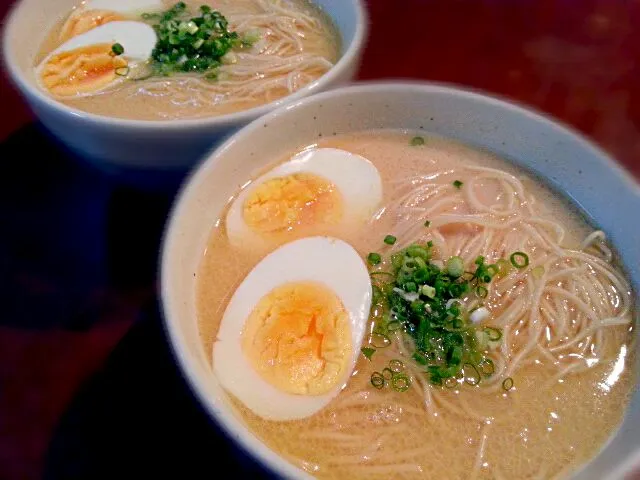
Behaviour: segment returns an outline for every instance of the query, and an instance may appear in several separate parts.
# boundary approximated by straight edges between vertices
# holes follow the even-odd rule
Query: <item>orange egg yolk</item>
[[[43,85],[53,94],[61,96],[70,96],[99,90],[115,80],[117,76],[117,69],[126,69],[128,63],[123,58],[112,54],[112,44],[97,44],[79,48],[54,55],[46,62],[40,74]]]
[[[94,28],[113,21],[118,21],[125,20],[125,17],[116,12],[99,9],[84,11],[70,16],[64,24],[61,29],[59,38],[62,43],[73,37],[86,32]]]
[[[326,393],[337,386],[349,365],[353,349],[350,330],[349,316],[340,300],[333,291],[316,282],[296,282],[285,284],[274,289],[261,299],[251,313],[245,324],[241,340],[244,354],[254,369],[266,381],[281,391],[294,394],[317,395]]]
[[[338,223],[342,217],[343,209],[341,195],[333,184],[320,176],[306,173],[297,173],[286,176],[269,179],[256,187],[248,196],[243,207],[243,214],[246,224],[255,231],[265,234],[289,231],[299,227],[332,224]]]

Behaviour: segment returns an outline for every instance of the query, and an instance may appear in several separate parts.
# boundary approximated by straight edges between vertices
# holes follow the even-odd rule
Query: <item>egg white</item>
[[[151,56],[157,40],[156,34],[152,27],[142,22],[130,21],[114,21],[102,25],[71,38],[52,51],[36,68],[36,75],[38,83],[43,90],[48,92],[47,88],[41,83],[40,76],[42,70],[52,56],[64,52],[73,50],[77,48],[98,44],[107,43],[113,44],[118,43],[122,45],[124,50],[122,57],[127,60],[130,68],[148,60]],[[116,78],[112,83],[94,91],[76,94],[77,97],[95,95],[116,83],[122,81],[122,78]]]
[[[243,213],[245,201],[255,188],[270,179],[298,173],[308,173],[322,177],[333,184],[342,197],[343,203],[343,211],[342,224],[353,225],[363,223],[370,218],[382,200],[382,180],[376,167],[367,159],[361,156],[341,149],[331,148],[314,148],[297,153],[288,161],[272,169],[249,184],[232,203],[226,217],[227,234],[231,244],[237,247],[251,248],[265,242],[260,234],[251,229],[244,221]]]
[[[368,270],[357,252],[345,241],[328,237],[307,237],[281,246],[263,259],[247,276],[235,292],[224,314],[213,350],[213,366],[215,374],[224,388],[236,397],[247,407],[261,417],[272,420],[291,420],[307,417],[322,409],[344,388],[356,364],[362,343],[369,314],[372,294]],[[246,359],[241,346],[241,334],[246,321],[258,302],[273,289],[287,282],[313,281],[320,283],[331,289],[340,299],[349,315],[353,352],[345,375],[331,392],[321,395],[299,395],[282,392],[261,378]]]

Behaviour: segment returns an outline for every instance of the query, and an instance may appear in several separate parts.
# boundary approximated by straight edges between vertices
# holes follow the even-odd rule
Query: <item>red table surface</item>
[[[550,114],[574,126],[616,157],[636,178],[640,178],[640,29],[640,0],[369,0],[370,31],[359,79],[421,79],[465,85],[506,96]],[[154,293],[152,284],[134,291],[99,292],[108,307],[90,329],[80,332],[58,328],[42,330],[0,325],[0,479],[40,478],[44,456],[53,428],[81,383],[94,373],[134,322],[143,304]],[[0,79],[0,141],[10,138],[17,130],[33,121],[32,116],[3,73]],[[13,2],[0,0],[0,14],[4,17]],[[3,162],[16,161],[10,158],[2,158]]]

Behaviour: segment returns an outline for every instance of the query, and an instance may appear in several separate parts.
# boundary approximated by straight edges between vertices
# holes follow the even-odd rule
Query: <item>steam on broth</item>
[[[284,97],[312,82],[328,71],[339,58],[341,47],[340,35],[326,14],[308,0],[188,0],[179,3],[169,0],[137,0],[129,2],[118,0],[86,0],[50,31],[36,59],[36,77],[42,89],[66,105],[95,114],[141,120],[162,120],[194,118],[221,115],[255,107]]]
[[[387,328],[396,312],[374,295],[362,351],[345,388],[323,408],[304,418],[274,421],[247,407],[241,398],[230,396],[239,416],[258,437],[293,464],[320,478],[535,478],[562,478],[595,455],[620,423],[633,388],[635,360],[633,334],[634,309],[632,292],[600,230],[595,232],[580,215],[535,179],[498,158],[439,137],[416,138],[403,132],[380,131],[332,137],[312,147],[341,149],[368,159],[379,171],[383,188],[382,202],[365,223],[346,225],[328,224],[299,232],[295,225],[285,230],[279,244],[308,235],[332,235],[354,246],[371,271],[402,271],[391,264],[392,255],[416,244],[430,250],[429,264],[441,272],[451,272],[462,267],[451,257],[461,257],[463,272],[477,272],[480,265],[507,265],[503,274],[489,267],[489,283],[472,283],[471,274],[462,273],[460,283],[470,280],[473,287],[459,294],[460,303],[450,303],[463,323],[455,331],[490,331],[490,343],[471,341],[470,352],[492,360],[493,369],[478,375],[480,382],[468,381],[468,371],[438,380],[415,354],[420,352],[408,321],[399,328]],[[240,250],[229,243],[224,220],[216,222],[198,273],[197,294],[199,328],[205,352],[215,354],[216,338],[230,298],[248,274],[274,246],[264,250]],[[389,388],[392,373],[379,384],[377,375],[393,366],[409,379],[409,388]],[[372,275],[374,285],[382,291],[397,277]],[[428,289],[408,300],[435,304]],[[336,268],[336,278],[350,275]],[[426,356],[426,363],[437,363],[437,358]],[[296,268],[305,271],[303,259]],[[222,367],[234,370],[234,363]]]

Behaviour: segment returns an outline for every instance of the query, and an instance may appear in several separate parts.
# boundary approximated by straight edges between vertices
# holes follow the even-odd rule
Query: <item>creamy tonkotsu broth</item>
[[[438,265],[452,256],[462,256],[466,270],[473,270],[474,260],[482,254],[489,264],[516,251],[527,252],[528,268],[511,268],[506,275],[487,283],[487,298],[479,298],[474,290],[461,296],[468,311],[482,303],[488,314],[483,323],[501,330],[500,344],[487,349],[486,355],[494,361],[495,372],[474,387],[457,378],[440,386],[432,384],[424,366],[411,358],[411,350],[399,330],[387,332],[391,345],[376,349],[370,360],[361,354],[346,387],[322,409],[305,418],[283,421],[268,420],[246,407],[242,400],[231,396],[239,416],[260,439],[293,464],[319,478],[383,479],[418,478],[563,478],[594,456],[620,424],[635,382],[632,293],[609,248],[580,215],[532,176],[491,155],[442,138],[424,136],[424,144],[412,145],[413,133],[377,131],[322,139],[316,146],[336,148],[358,154],[372,162],[382,178],[383,198],[376,214],[363,224],[341,230],[334,225],[310,232],[335,236],[354,246],[364,260],[371,251],[380,253],[384,262],[369,267],[371,271],[388,270],[387,255],[413,243],[434,242],[431,261]],[[227,237],[224,214],[213,229],[197,277],[198,323],[204,350],[211,356],[220,324],[231,295],[266,253],[232,247]],[[412,385],[404,392],[372,386],[372,375],[399,359]],[[366,332],[371,332],[380,319],[374,305]],[[384,245],[383,238],[390,233],[396,237],[395,245]],[[235,369],[234,362],[220,368]],[[305,270],[304,260],[296,267]],[[363,346],[373,339],[366,336]]]
[[[49,31],[35,62],[36,76],[41,89],[66,105],[99,115],[142,120],[164,120],[197,118],[221,115],[251,108],[279,99],[314,81],[328,71],[339,58],[341,47],[340,35],[329,17],[309,0],[186,0],[173,19],[161,24],[162,16],[178,4],[172,0],[86,0]],[[222,14],[222,24],[208,16],[214,33],[201,37],[190,19],[215,13]],[[158,25],[169,26],[172,37],[167,33],[165,47],[160,55],[156,42],[161,39]],[[74,52],[48,66],[46,61],[56,49],[70,50]],[[125,47],[123,53],[114,56],[111,47],[116,42]],[[210,44],[219,37],[224,41],[219,44]],[[156,26],[157,37],[148,29]],[[203,6],[212,10],[205,13],[199,9]]]

